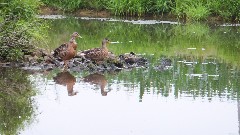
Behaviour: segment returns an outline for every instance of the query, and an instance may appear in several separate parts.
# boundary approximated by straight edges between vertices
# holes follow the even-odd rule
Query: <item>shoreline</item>
[[[239,22],[234,22],[224,21],[224,19],[218,16],[210,16],[206,18],[208,19],[201,21],[194,21],[188,20],[185,18],[179,18],[175,15],[168,13],[163,14],[161,15],[147,14],[143,16],[137,17],[139,16],[117,16],[106,10],[101,10],[85,9],[79,9],[73,12],[65,12],[62,10],[57,9],[52,7],[46,6],[42,6],[38,9],[40,10],[39,15],[68,15],[77,17],[81,17],[106,18],[119,18],[124,19],[141,20],[162,20],[175,21],[183,23],[192,22],[200,22],[214,24],[222,24],[229,23],[236,24]]]

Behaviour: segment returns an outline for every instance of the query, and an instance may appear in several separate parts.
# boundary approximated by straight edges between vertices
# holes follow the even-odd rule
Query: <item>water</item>
[[[2,88],[0,110],[0,118],[4,121],[0,125],[0,134],[40,135],[44,134],[71,135],[79,134],[92,135],[98,134],[115,135],[153,135],[157,134],[170,135],[182,134],[187,135],[239,135],[239,123],[240,116],[239,93],[240,89],[239,76],[240,62],[238,58],[240,42],[239,27],[229,25],[223,28],[223,24],[216,25],[200,24],[185,24],[177,25],[173,23],[150,23],[131,23],[139,21],[112,21],[93,19],[62,19],[51,20],[52,28],[47,39],[51,41],[45,47],[51,49],[68,40],[69,35],[74,31],[78,31],[84,39],[77,39],[79,51],[100,45],[101,39],[107,36],[116,44],[110,45],[108,49],[116,54],[120,54],[133,51],[145,56],[151,64],[147,67],[128,69],[117,72],[110,72],[96,73],[85,70],[80,72],[73,71],[63,72],[58,68],[51,71],[27,70],[7,68],[1,68],[1,83]],[[164,60],[171,60],[171,65],[163,66]]]

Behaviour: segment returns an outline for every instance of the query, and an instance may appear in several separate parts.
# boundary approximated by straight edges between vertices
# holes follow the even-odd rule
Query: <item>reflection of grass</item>
[[[163,55],[171,57],[177,54],[186,55],[192,54],[196,56],[205,58],[210,56],[218,58],[228,63],[231,63],[239,67],[240,66],[237,53],[239,49],[240,45],[239,38],[239,34],[237,34],[238,28],[224,27],[211,27],[205,24],[198,23],[194,24],[178,25],[163,25],[159,24],[151,25],[134,25],[130,23],[116,22],[79,20],[71,19],[65,20],[56,20],[52,21],[53,26],[50,32],[51,37],[49,37],[50,41],[50,45],[51,49],[55,48],[62,43],[68,41],[70,36],[73,31],[78,31],[83,37],[83,39],[76,39],[79,44],[79,50],[83,50],[95,47],[100,47],[101,41],[104,37],[109,37],[113,41],[118,41],[124,43],[109,45],[109,50],[116,54],[126,53],[132,51],[138,53],[155,54],[156,57]],[[186,48],[198,48],[195,50],[189,50]]]
[[[1,119],[0,128],[0,134],[12,135],[17,134],[27,126],[33,121],[34,113],[34,109],[33,102],[31,97],[35,95],[36,94],[34,90],[33,89],[32,85],[28,78],[27,74],[20,70],[12,69],[1,69],[0,84],[0,121]]]

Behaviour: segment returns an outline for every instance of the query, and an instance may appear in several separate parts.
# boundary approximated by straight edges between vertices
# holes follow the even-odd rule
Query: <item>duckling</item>
[[[102,47],[100,48],[95,48],[88,50],[84,50],[86,51],[81,52],[81,55],[85,57],[85,58],[95,62],[97,62],[105,60],[107,57],[108,59],[109,54],[107,46],[110,42],[111,41],[107,38],[104,38],[102,41]]]
[[[64,61],[64,69],[66,69],[68,65],[69,60],[73,58],[76,55],[77,43],[75,40],[77,37],[82,38],[77,32],[74,32],[71,36],[71,37],[68,43],[65,43],[61,45],[57,48],[54,50],[54,54],[52,55],[56,58],[59,58]]]

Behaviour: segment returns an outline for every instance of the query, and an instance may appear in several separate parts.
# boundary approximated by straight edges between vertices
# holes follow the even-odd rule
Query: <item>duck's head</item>
[[[108,38],[104,38],[102,41],[102,45],[106,45],[111,43],[109,39]]]
[[[83,38],[77,33],[79,32],[75,32],[70,36],[73,38],[78,38],[76,37]]]

